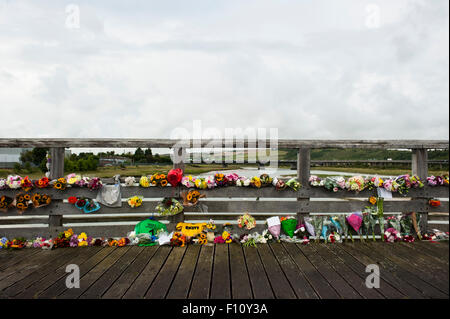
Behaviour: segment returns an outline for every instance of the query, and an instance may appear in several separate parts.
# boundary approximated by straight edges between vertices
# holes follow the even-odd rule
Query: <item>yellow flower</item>
[[[369,198],[369,202],[373,205],[375,205],[377,203],[377,199],[373,196],[372,196]]]
[[[84,232],[82,232],[78,237],[78,239],[87,240],[87,234]]]
[[[88,246],[88,242],[86,240],[82,240],[84,241],[81,241],[78,243],[78,247],[81,247]]]
[[[64,231],[65,238],[68,238],[72,236],[73,235],[73,231],[71,228],[66,231]]]

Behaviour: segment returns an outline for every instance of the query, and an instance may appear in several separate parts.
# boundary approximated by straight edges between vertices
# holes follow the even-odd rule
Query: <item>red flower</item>
[[[183,171],[180,169],[173,169],[171,170],[170,170],[167,176],[167,179],[172,186],[174,187],[178,185],[181,181],[183,175]]]
[[[71,204],[75,204],[77,201],[78,200],[77,197],[72,196],[68,198],[68,202]]]

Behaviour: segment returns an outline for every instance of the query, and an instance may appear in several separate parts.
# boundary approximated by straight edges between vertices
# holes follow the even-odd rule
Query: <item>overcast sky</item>
[[[279,138],[371,138],[376,139],[415,138],[448,139],[449,72],[449,9],[447,0],[419,1],[350,1],[225,0],[131,1],[40,1],[0,0],[0,98],[1,114],[0,137],[113,137],[168,138],[175,127],[192,128],[192,120],[201,120],[203,128],[278,128]]]

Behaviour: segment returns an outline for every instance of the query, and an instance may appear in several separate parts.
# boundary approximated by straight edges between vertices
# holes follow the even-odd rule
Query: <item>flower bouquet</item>
[[[93,199],[88,199],[86,200],[86,204],[83,208],[83,212],[86,213],[91,213],[99,210],[100,208],[100,204]]]
[[[441,206],[441,201],[437,199],[430,199],[429,202],[428,202],[431,207],[437,207]]]
[[[181,184],[188,188],[191,188],[195,187],[195,178],[194,178],[190,175],[188,176],[183,176],[181,182]]]
[[[167,198],[167,197],[162,200],[162,202],[157,205],[155,209],[159,213],[163,216],[168,216],[175,215],[182,212],[184,208],[182,204],[177,200],[173,198]]]
[[[57,180],[53,182],[53,188],[57,189],[58,190],[65,190],[67,185],[67,182],[65,178],[58,178]]]
[[[250,183],[251,186],[256,188],[260,188],[262,184],[260,178],[256,176],[255,176],[251,178]]]
[[[88,184],[87,186],[89,190],[98,190],[98,189],[102,188],[103,184],[99,177],[95,177],[91,179],[90,179]]]
[[[216,185],[220,187],[221,186],[227,186],[228,182],[228,181],[224,174],[222,173],[216,173],[214,176],[214,178]]]
[[[21,183],[22,179],[19,175],[9,175],[6,180],[6,185],[11,189],[17,189],[21,187]]]
[[[394,228],[391,227],[385,230],[384,235],[383,237],[385,242],[386,241],[392,243],[396,241],[400,241],[401,239],[401,237],[398,231]]]
[[[255,228],[256,226],[256,219],[247,213],[245,213],[245,214],[239,217],[237,221],[238,223],[238,227],[241,228],[245,227],[245,228],[249,230]]]
[[[251,180],[245,177],[239,177],[239,178],[236,182],[236,186],[241,187],[246,187],[250,186],[251,182]]]
[[[75,185],[79,187],[87,187],[89,185],[90,179],[89,177],[85,176],[84,175],[81,179],[75,182]]]
[[[281,229],[281,222],[279,217],[277,216],[275,216],[267,219],[267,223],[269,232],[277,239],[279,238]]]
[[[143,197],[141,196],[131,196],[127,201],[128,205],[132,208],[133,208],[141,206],[143,201]]]
[[[200,194],[200,192],[196,190],[188,190],[190,191],[180,193],[182,198],[183,198],[183,205],[186,206],[196,206],[200,198],[206,197],[206,195],[202,194]]]
[[[124,179],[125,186],[130,187],[130,186],[134,186],[134,185],[136,182],[136,180],[134,176],[129,176]]]
[[[72,173],[66,176],[67,184],[70,185],[77,185],[77,183],[81,181],[81,176],[74,173]]]
[[[336,192],[340,189],[345,189],[345,179],[342,177],[326,177],[324,181],[323,179],[323,186],[328,190],[332,190],[330,191]]]
[[[140,186],[145,188],[150,187],[150,179],[148,177],[144,175],[143,177],[142,175],[139,181],[139,184]],[[156,182],[155,183],[156,185]]]
[[[150,176],[150,183],[154,186],[159,186],[163,187],[167,186],[168,182],[166,175],[161,173],[162,174],[157,173]]]
[[[172,187],[176,187],[181,181],[183,176],[183,171],[179,168],[175,168],[177,169],[172,169],[168,172],[167,179],[170,184]]]
[[[410,175],[410,179],[411,187],[414,188],[423,188],[424,186],[424,184],[417,175],[412,175],[411,177]]]
[[[195,183],[195,187],[199,189],[207,189],[208,187],[208,185],[205,178],[196,178],[194,182]]]
[[[348,226],[345,214],[342,214],[337,216],[337,219],[342,228],[342,236],[344,236],[347,241],[348,235]]]
[[[34,183],[37,188],[45,188],[49,186],[50,182],[50,180],[46,177],[42,177],[44,178],[40,178],[40,179],[35,181],[35,183]]]
[[[360,192],[361,191],[365,188],[365,179],[361,176],[353,176],[355,177],[350,177],[345,184],[345,188],[349,190],[350,191]]]
[[[23,213],[29,206],[30,201],[31,203],[31,198],[30,194],[27,193],[23,194],[19,193],[21,194],[17,194],[15,198],[15,207],[20,211],[18,212]]]
[[[268,174],[262,174],[261,176],[260,174],[261,187],[265,187],[271,185],[273,181],[273,177],[272,179]]]
[[[379,197],[377,200],[377,216],[381,234],[384,234],[384,228],[385,224],[384,215],[384,199],[383,197]],[[384,241],[384,237],[382,236],[381,237]]]
[[[45,194],[42,195],[38,193],[36,193],[31,196],[31,200],[35,208],[43,207],[49,205],[51,202],[51,198],[49,195]]]
[[[6,179],[2,178],[0,178],[0,190],[2,190],[8,188],[6,181]]]
[[[428,186],[440,186],[444,185],[444,178],[441,176],[437,176],[431,175],[433,176],[427,177],[427,182]]]
[[[301,186],[301,184],[296,178],[292,178],[290,179],[286,182],[286,184],[287,186],[295,191],[298,191]]]
[[[227,181],[227,185],[230,186],[235,186],[237,181],[239,180],[239,176],[235,173],[233,173],[225,175],[225,177]]]
[[[398,185],[397,190],[400,194],[405,195],[407,194],[412,185],[410,179],[410,177],[407,173],[406,175],[402,175],[397,177],[395,180],[396,184]]]
[[[275,186],[276,190],[283,190],[287,187],[286,183],[282,180],[277,178],[274,178],[272,182],[272,185]]]
[[[391,228],[392,228],[396,230],[399,235],[401,231],[401,226],[400,219],[396,216],[390,216],[388,217],[387,218],[387,223],[390,229]]]
[[[360,232],[360,229],[363,221],[363,217],[362,212],[351,213],[347,218],[347,221],[350,226],[356,231],[356,233],[360,235],[361,241],[362,239],[362,232]]]
[[[292,238],[296,229],[297,225],[297,219],[294,217],[291,216],[287,217],[281,217],[281,227],[286,234],[290,237]]]
[[[309,179],[309,184],[314,187],[319,187],[324,185],[324,182],[319,177],[315,175],[311,175]]]
[[[0,198],[0,211],[6,212],[7,210],[13,206],[13,203],[14,199],[8,196],[2,195]]]
[[[314,229],[315,239],[316,242],[320,241],[320,235],[323,228],[324,221],[323,220],[323,216],[317,215],[312,217],[311,216],[310,222],[311,220],[311,225],[312,225]],[[305,225],[306,223],[306,217],[305,219]],[[325,240],[327,239],[325,238],[324,238]]]
[[[21,180],[21,187],[25,192],[30,191],[33,187],[33,183],[29,178],[27,175],[26,177]]]

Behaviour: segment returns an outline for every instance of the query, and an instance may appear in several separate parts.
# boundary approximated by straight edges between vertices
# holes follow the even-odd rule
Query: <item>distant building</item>
[[[99,159],[99,165],[100,167],[107,166],[113,166],[117,165],[124,164],[129,161],[129,159],[125,157],[113,156],[111,157],[103,157]]]
[[[15,163],[20,163],[20,156],[22,152],[26,151],[30,151],[33,149],[31,148],[0,148],[0,168],[13,168]]]

